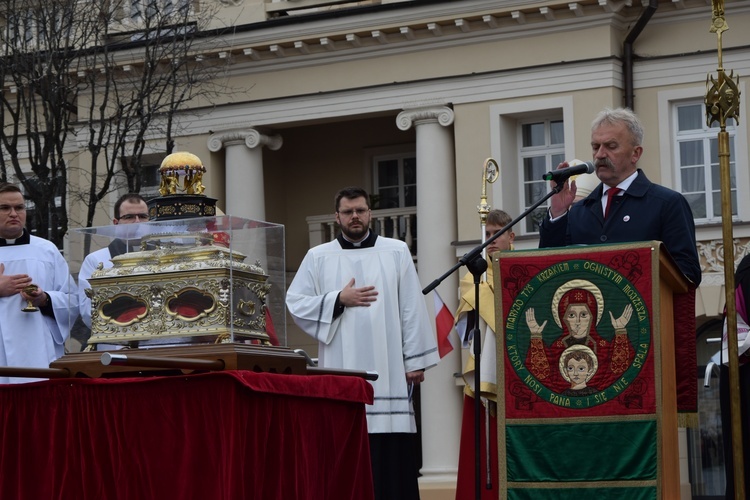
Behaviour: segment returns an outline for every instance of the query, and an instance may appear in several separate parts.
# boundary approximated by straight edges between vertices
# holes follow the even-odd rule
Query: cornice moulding
[[[426,99],[457,105],[477,102],[524,98],[550,94],[552,84],[556,93],[565,93],[598,88],[622,88],[621,63],[618,58],[576,62],[576,74],[571,73],[564,64],[505,70],[483,74],[471,74],[421,81],[294,96],[252,102],[251,92],[245,101],[211,108],[189,110],[181,120],[188,134],[203,134],[221,127],[241,128],[259,126],[285,126],[307,122],[387,113],[396,115],[411,103]],[[704,84],[707,70],[716,64],[715,54],[706,53],[684,56],[640,61],[635,70],[637,88],[675,84]],[[750,54],[746,51],[724,53],[725,66],[743,74],[750,74]]]
[[[273,127],[353,116],[363,116],[389,113],[395,115],[417,102],[439,102],[453,105],[476,102],[519,98],[550,94],[550,86],[554,85],[555,92],[568,92],[596,88],[621,87],[621,66],[617,59],[608,59],[581,63],[574,74],[557,66],[500,72],[484,75],[473,75],[393,85],[386,85],[333,92],[294,96],[263,101],[251,101],[203,110],[200,118],[185,124],[187,134],[201,134],[218,127],[229,128],[264,126]],[[194,109],[193,114],[202,112]]]
[[[236,74],[250,74],[255,71],[278,70],[354,60],[486,42],[500,41],[568,31],[575,33],[581,29],[606,25],[626,33],[643,8],[639,1],[614,12],[594,0],[575,2],[503,1],[451,1],[422,7],[416,2],[412,7],[359,14],[353,8],[350,15],[300,22],[265,27],[259,22],[251,31],[237,25],[229,35],[219,35],[195,44],[195,51],[208,59],[219,58],[219,53],[232,56],[231,65]],[[662,0],[650,24],[683,22],[687,19],[710,19],[710,8],[706,8],[706,0],[686,0],[682,9]],[[750,10],[750,4],[739,8],[736,2],[729,2],[726,11]],[[520,25],[512,13],[524,11],[525,24]],[[122,64],[133,61],[133,53],[122,52]],[[380,32],[380,42],[373,36],[373,32]],[[624,4],[620,1],[610,3]]]

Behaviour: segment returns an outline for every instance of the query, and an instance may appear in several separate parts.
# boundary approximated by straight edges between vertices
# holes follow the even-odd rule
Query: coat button
[[[602,242],[606,242],[608,238],[607,237],[606,235],[601,235],[600,237],[600,241]]]

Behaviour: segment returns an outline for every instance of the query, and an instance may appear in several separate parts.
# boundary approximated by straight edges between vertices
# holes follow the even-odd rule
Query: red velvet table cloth
[[[374,498],[364,404],[372,402],[372,387],[364,380],[356,377],[283,375],[240,371],[227,371],[185,376],[117,379],[61,379],[29,384],[0,386],[0,499],[113,499],[134,500],[157,499],[255,499],[364,500]]]

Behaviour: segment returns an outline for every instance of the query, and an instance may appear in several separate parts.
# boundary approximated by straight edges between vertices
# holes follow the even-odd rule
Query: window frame
[[[563,151],[565,158],[574,159],[575,142],[576,138],[572,96],[523,100],[515,102],[490,105],[491,155],[500,165],[500,176],[497,182],[491,184],[491,207],[504,210],[515,218],[524,212],[523,187],[523,167],[520,155],[521,137],[519,123],[542,118],[561,119],[563,123],[564,143]],[[526,231],[526,224],[522,222],[513,229],[518,236],[526,236],[539,237],[539,232]],[[525,243],[517,238],[515,247],[523,248]],[[589,138],[587,134],[585,151],[589,151]],[[534,247],[534,239],[528,239],[530,248]]]
[[[659,152],[658,158],[661,176],[661,184],[681,192],[681,183],[679,184],[678,158],[675,150],[676,144],[675,140],[676,134],[674,115],[675,111],[675,105],[691,101],[703,102],[706,90],[705,86],[694,86],[678,89],[665,89],[657,93]],[[748,138],[745,121],[740,119],[736,127],[734,139],[734,146],[735,156],[731,159],[737,165],[748,165]],[[735,168],[735,183],[738,194],[750,191],[750,173],[747,168]],[[735,222],[750,220],[750,205],[744,196],[737,196],[737,214],[731,219]],[[697,229],[703,226],[712,227],[720,218],[709,221],[705,219],[695,219]],[[745,93],[745,83],[741,80],[739,84],[740,93]]]
[[[565,155],[564,128],[564,119],[553,111],[551,114],[535,117],[531,117],[519,120],[517,136],[519,141],[519,167],[521,171],[519,175],[521,182],[520,207],[522,213],[537,201],[533,198],[539,199],[549,193],[551,189],[549,183],[541,178],[526,178],[526,160],[532,158],[544,158],[544,171],[547,172],[555,169],[560,162],[564,161]],[[523,142],[524,135],[523,130],[525,126],[540,123],[544,124],[544,144],[525,146]],[[540,219],[536,225],[538,230],[528,227],[536,222],[531,212],[522,223],[522,234],[539,234],[538,227],[541,221]],[[552,130],[551,123],[560,122],[563,127],[563,143],[552,143]],[[534,185],[542,186],[542,191],[527,199],[528,189],[534,190]],[[549,206],[549,201],[545,204],[539,206],[536,210],[546,210]]]
[[[701,129],[680,130],[679,113],[680,108],[699,106],[703,112],[705,108],[703,99],[673,101],[671,108],[673,124],[673,131],[672,138],[674,151],[675,183],[675,190],[681,193],[690,201],[689,196],[702,193],[705,204],[705,217],[699,217],[694,214],[695,223],[712,223],[721,222],[722,213],[714,214],[714,196],[721,191],[721,186],[713,186],[713,169],[719,167],[718,150],[715,163],[712,152],[712,144],[718,142],[719,125],[713,124],[709,129],[705,119],[705,111],[701,115]],[[683,187],[683,171],[687,168],[695,168],[700,166],[703,170],[703,190],[686,193]],[[681,145],[688,142],[699,142],[702,146],[702,163],[698,162],[691,166],[682,165]],[[736,155],[736,124],[731,124],[726,127],[733,150],[730,155],[730,167],[734,176],[734,186],[732,194],[736,207],[738,202],[737,195]],[[733,213],[733,219],[737,219],[738,213]]]
[[[381,220],[377,211],[384,209],[378,205],[374,204],[372,197],[378,195],[377,168],[377,162],[395,158],[414,158],[416,170],[417,152],[416,143],[409,143],[398,144],[369,148],[365,148],[363,152],[363,162],[362,167],[367,180],[364,188],[371,194],[371,202],[373,212],[372,227],[379,234],[390,237],[394,236],[394,219],[390,217]],[[398,217],[396,231],[397,237],[408,244],[414,257],[417,251],[417,219],[416,214],[417,208],[416,204],[401,208],[413,209],[413,214]],[[417,179],[415,170],[415,182],[414,187],[416,200]],[[395,209],[396,213],[403,210]],[[399,199],[403,198],[402,192]]]
[[[160,196],[160,167],[165,155],[162,153],[144,153],[141,157],[141,169],[152,168],[156,173],[155,184],[147,184],[142,182],[140,189],[138,193],[147,202],[154,198]],[[115,174],[114,180],[115,190],[112,192],[114,201],[121,196],[129,192],[125,171],[123,165],[125,161],[129,161],[129,157],[126,159],[120,158],[120,165]],[[115,205],[113,200],[112,206]]]
[[[26,208],[26,228],[31,235],[50,240],[50,227],[44,228],[33,227],[33,221],[36,215],[37,208],[35,203],[28,195],[26,189],[19,179],[14,178],[11,183],[17,186],[21,191],[24,198],[24,204]],[[53,203],[55,210],[60,215],[64,214],[69,217],[68,207],[62,206],[62,195],[59,193],[54,196]],[[23,173],[31,183],[38,181],[35,175],[31,170]],[[70,229],[63,238],[62,245],[59,249],[64,252],[66,240],[69,237]],[[58,184],[58,189],[70,189],[62,184]],[[61,230],[60,226],[58,226],[57,230]]]
[[[398,164],[398,182],[397,186],[387,186],[387,188],[397,187],[398,191],[398,207],[372,207],[377,209],[415,207],[417,206],[416,197],[417,182],[416,175],[416,151],[410,152],[396,152],[385,154],[373,155],[371,164],[372,172],[372,191],[371,196],[380,196],[380,189],[378,177],[380,164],[384,162],[396,160]],[[415,179],[413,184],[409,184],[405,183],[404,164],[406,160],[413,160],[415,172],[414,175]],[[406,192],[409,187],[413,188],[415,203],[406,205]]]
[[[192,0],[125,0],[122,5],[123,17],[123,22],[135,26],[140,26],[148,23],[151,19],[158,18],[167,19],[179,13],[185,9],[189,9],[187,14],[191,15],[194,10],[194,6]]]

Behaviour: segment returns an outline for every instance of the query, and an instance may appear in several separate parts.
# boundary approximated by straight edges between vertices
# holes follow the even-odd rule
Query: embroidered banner
[[[638,250],[599,252],[583,252],[575,259],[561,261],[559,255],[542,252],[521,258],[503,257],[500,262],[505,341],[506,418],[526,418],[574,416],[591,416],[654,413],[655,405],[651,313],[652,304],[651,275],[651,250],[644,248]]]
[[[528,494],[563,490],[579,498],[603,498],[630,490],[632,498],[660,496],[661,431],[662,393],[661,382],[662,356],[660,309],[658,242],[545,250],[502,252],[496,262],[496,329],[503,334],[498,344],[498,385],[505,397],[498,400],[498,439],[501,498],[528,498]],[[676,408],[672,402],[671,412],[676,434]],[[550,482],[558,483],[550,491]]]

